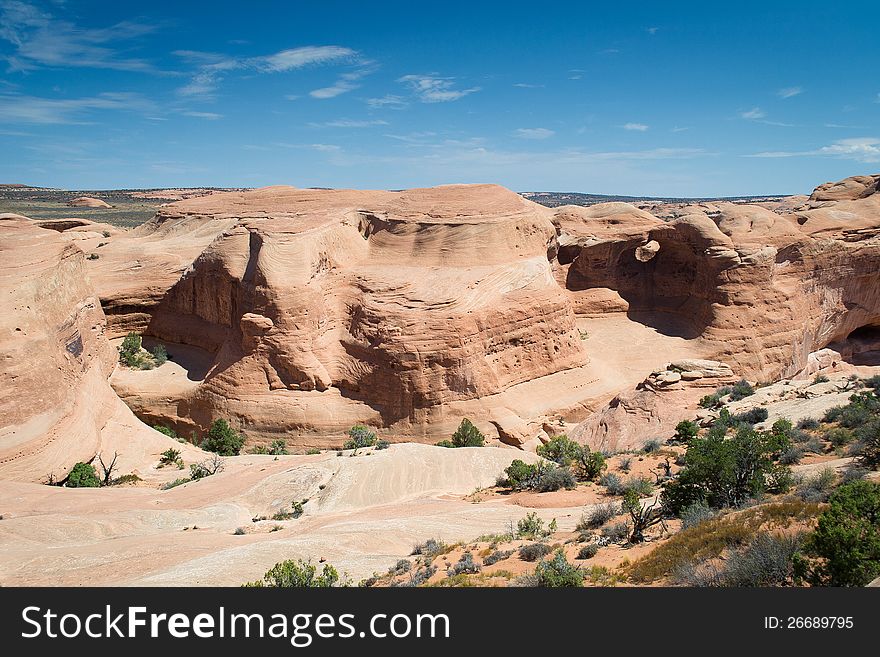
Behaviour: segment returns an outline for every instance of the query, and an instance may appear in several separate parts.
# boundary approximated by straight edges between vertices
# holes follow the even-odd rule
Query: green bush
[[[765,492],[784,492],[791,483],[791,471],[776,461],[792,446],[787,437],[769,432],[761,432],[745,426],[736,432],[734,437],[727,439],[722,431],[713,428],[704,438],[693,439],[688,445],[683,469],[675,479],[667,483],[662,494],[663,505],[669,512],[676,514],[693,503],[703,501],[713,508],[734,507]]]
[[[864,586],[880,574],[880,485],[866,481],[858,480],[843,485],[830,497],[830,507],[820,515],[817,528],[808,538],[803,552],[809,559],[800,560],[798,572],[815,585],[840,586]]]
[[[364,448],[374,446],[377,441],[376,433],[371,430],[366,426],[361,424],[356,424],[348,432],[349,439],[344,444],[343,449],[347,450]]]
[[[207,434],[200,444],[201,448],[224,456],[231,456],[238,455],[245,441],[245,437],[231,428],[227,421],[223,419],[217,419],[212,424]]]
[[[606,503],[594,506],[590,513],[582,515],[581,519],[576,527],[578,531],[583,532],[600,528],[619,513],[619,507],[613,503]]]
[[[580,458],[582,451],[582,447],[577,443],[571,440],[565,434],[551,437],[547,443],[542,445],[537,448],[537,454],[542,457],[552,461],[561,466],[568,466]]]
[[[538,516],[536,512],[530,512],[518,521],[515,534],[515,538],[523,538],[538,539],[546,536],[550,533],[544,529],[544,521]]]
[[[660,440],[656,439],[650,439],[644,443],[642,451],[646,453],[651,453],[657,451],[661,448],[662,444]]]
[[[855,439],[855,437],[852,431],[843,427],[834,427],[825,432],[824,437],[827,440],[835,447],[840,447],[850,443]]]
[[[599,547],[596,543],[590,543],[583,546],[579,551],[576,558],[579,560],[584,560],[592,558],[598,553]]]
[[[744,423],[752,425],[762,422],[768,419],[769,413],[767,409],[763,407],[755,407],[743,413],[737,414],[732,417],[732,420],[736,423]]]
[[[721,396],[717,392],[712,394],[704,396],[699,400],[698,405],[703,408],[708,409],[712,409],[717,408],[723,405],[723,402],[721,400]]]
[[[181,458],[181,453],[178,449],[170,448],[161,453],[160,458],[160,467],[168,465],[176,465],[181,468],[183,467],[183,462]]]
[[[282,439],[277,439],[272,441],[268,449],[268,453],[271,455],[286,455],[288,454],[286,441]]]
[[[534,543],[521,546],[518,551],[519,558],[527,562],[534,562],[543,557],[551,552],[551,548],[547,545],[543,543]]]
[[[335,568],[328,564],[324,565],[321,574],[317,574],[317,568],[309,562],[286,560],[276,564],[270,570],[266,572],[262,579],[244,585],[250,587],[306,588],[328,588],[334,586],[339,580],[339,575]]]
[[[542,468],[531,487],[538,492],[553,492],[564,488],[569,489],[575,488],[576,484],[574,477],[567,467],[550,467],[548,468]]]
[[[101,484],[93,465],[82,462],[78,462],[72,468],[67,477],[66,486],[71,488],[84,487],[99,487]]]
[[[738,401],[754,394],[755,390],[751,384],[744,380],[741,380],[732,387],[730,394],[730,401]]]
[[[151,350],[151,354],[157,366],[160,366],[167,362],[168,358],[167,350],[163,344],[158,344]]]
[[[797,422],[797,428],[801,430],[813,430],[817,429],[820,425],[819,421],[813,418],[804,418]]]
[[[134,332],[131,332],[127,334],[119,348],[119,360],[124,364],[131,367],[139,367],[142,360],[141,352],[142,346],[142,340],[140,335]]]
[[[484,445],[485,441],[485,437],[475,425],[474,426],[468,418],[463,418],[458,428],[453,435],[451,442],[453,447],[480,447]]]
[[[686,443],[697,436],[699,431],[699,427],[695,422],[688,420],[683,420],[676,425],[675,431],[674,440]]]
[[[563,551],[559,548],[551,559],[540,561],[535,570],[535,576],[538,586],[545,587],[578,587],[582,586],[585,575],[581,569],[568,562]]]
[[[173,430],[167,427],[160,425],[153,425],[152,428],[157,431],[167,436],[176,440],[179,440],[177,433]]]
[[[607,467],[605,456],[600,451],[592,451],[588,448],[584,447],[580,455],[578,465],[578,470],[581,476],[587,481],[595,481]]]
[[[378,450],[384,450],[389,448],[390,446],[390,442],[386,440],[382,439],[381,439],[376,442],[375,449]]]

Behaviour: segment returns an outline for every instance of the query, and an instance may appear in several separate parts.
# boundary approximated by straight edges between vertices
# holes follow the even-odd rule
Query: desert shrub
[[[590,543],[580,548],[576,558],[579,560],[584,560],[592,558],[598,553],[599,547],[596,543]]]
[[[644,443],[643,448],[644,453],[651,453],[656,451],[660,449],[662,444],[660,440],[656,439],[650,439]]]
[[[536,512],[530,512],[517,522],[515,534],[516,538],[527,538],[536,539],[544,537],[547,533],[544,528],[544,520],[538,516]]]
[[[737,423],[745,423],[751,425],[767,420],[769,414],[767,409],[763,407],[755,407],[743,413],[737,414],[732,417],[733,421]]]
[[[858,462],[862,467],[874,470],[880,468],[880,430],[876,430],[872,435],[861,437],[859,441],[857,457]]]
[[[631,491],[640,496],[645,496],[650,495],[653,491],[653,485],[649,479],[643,477],[631,476],[623,483],[623,492],[624,496],[627,492]]]
[[[582,516],[576,528],[577,530],[582,532],[599,528],[616,516],[619,512],[619,507],[613,503],[595,505],[589,513]]]
[[[863,480],[869,474],[870,470],[856,466],[849,466],[843,473],[841,480],[841,484],[845,484],[854,481]]]
[[[483,559],[483,565],[484,567],[492,565],[511,556],[513,554],[513,550],[505,550],[503,551],[495,550]]]
[[[417,587],[426,583],[437,571],[437,567],[433,565],[429,565],[415,569],[417,570],[410,571],[408,580],[395,584],[395,586],[408,587]]]
[[[622,458],[619,463],[619,469],[623,472],[629,472],[631,468],[632,462],[632,457],[628,456]]]
[[[534,573],[537,585],[543,587],[578,587],[582,586],[585,575],[581,569],[568,562],[563,551],[559,548],[551,559],[541,561],[537,566]]]
[[[266,572],[262,579],[244,585],[250,587],[306,588],[328,588],[333,586],[339,581],[339,574],[331,564],[324,564],[322,572],[318,575],[316,566],[309,562],[286,560],[276,564],[270,570]]]
[[[713,508],[734,507],[751,498],[759,496],[764,492],[784,492],[790,484],[790,469],[776,462],[780,456],[791,447],[791,442],[786,437],[770,432],[762,432],[749,428],[741,428],[732,438],[726,439],[722,432],[713,429],[703,438],[696,438],[689,443],[685,457],[685,465],[676,478],[665,485],[662,495],[663,505],[669,512],[676,514],[695,502],[704,501]]]
[[[182,466],[181,453],[178,449],[170,448],[161,453],[159,462],[161,466],[172,465],[178,465]]]
[[[721,395],[716,392],[712,394],[704,396],[699,400],[698,405],[703,408],[708,409],[712,409],[717,408],[723,405],[723,402],[721,400]]]
[[[799,463],[804,455],[804,450],[797,446],[793,445],[790,448],[780,455],[779,459],[779,463],[785,465],[793,465]]]
[[[157,431],[169,437],[174,439],[179,440],[179,437],[175,431],[167,427],[160,425],[153,425],[152,428]]]
[[[109,238],[111,235],[110,231],[108,231],[104,230],[103,232],[102,230],[102,236],[105,238]]]
[[[691,504],[682,510],[679,514],[682,524],[683,530],[697,525],[702,522],[710,519],[715,516],[714,511],[707,505],[703,502],[699,501]]]
[[[499,481],[503,486],[511,488],[515,490],[522,490],[530,487],[532,481],[536,478],[538,469],[537,465],[532,464],[528,464],[519,459],[515,459],[511,463],[504,471],[504,477]]]
[[[234,530],[233,535],[245,535],[246,533],[245,529],[243,527],[239,527]]]
[[[400,575],[406,573],[410,571],[412,567],[412,563],[407,559],[401,559],[390,569],[390,573],[394,575]]]
[[[158,344],[151,350],[151,354],[157,366],[160,366],[167,362],[168,358],[167,350],[163,344]]]
[[[807,479],[798,487],[797,492],[798,497],[807,502],[823,502],[827,500],[836,482],[837,478],[836,472],[831,468],[826,468],[815,475]]]
[[[138,475],[131,473],[114,478],[109,481],[107,485],[115,486],[138,482],[142,480]]]
[[[584,446],[578,459],[577,469],[580,477],[587,481],[595,481],[607,467],[605,456],[599,451],[592,451],[588,448]]]
[[[231,456],[238,455],[245,441],[245,436],[234,430],[225,419],[216,419],[211,425],[208,432],[200,444],[200,448],[225,456]]]
[[[813,384],[827,383],[830,380],[826,375],[822,374],[817,374],[813,381]]]
[[[94,467],[90,464],[82,462],[78,462],[73,467],[67,476],[66,487],[74,488],[81,487],[99,487],[101,484]]]
[[[554,462],[561,466],[567,466],[574,462],[581,456],[582,448],[579,444],[571,440],[565,435],[553,436],[546,444],[543,444],[537,448],[537,454],[542,457]]]
[[[453,447],[480,447],[484,445],[485,441],[485,437],[475,425],[468,419],[464,418],[453,435],[451,441]]]
[[[807,558],[798,563],[798,573],[816,585],[841,586],[863,586],[880,575],[880,485],[865,481],[854,481],[841,486],[830,498],[830,507],[820,515],[817,528],[808,538],[803,551]]]
[[[179,478],[161,485],[161,490],[167,490],[184,484],[193,481],[189,478]]]
[[[322,453],[320,449],[316,448],[308,448],[306,451],[306,455],[315,455],[320,454]]]
[[[291,517],[295,518],[299,518],[304,513],[304,509],[303,505],[305,501],[294,500],[291,505]]]
[[[600,478],[598,483],[606,488],[606,492],[610,495],[622,495],[624,488],[623,481],[620,476],[614,473],[607,473]]]
[[[375,449],[378,450],[384,450],[389,448],[390,446],[390,442],[386,440],[382,439],[381,439],[376,442]]]
[[[481,566],[473,561],[473,557],[471,552],[464,552],[457,563],[450,567],[447,571],[447,575],[451,577],[464,574],[477,574],[482,570]]]
[[[824,443],[817,437],[813,436],[805,442],[801,444],[801,448],[804,452],[818,454],[822,454],[825,450]]]
[[[190,478],[192,481],[196,481],[200,479],[211,475],[212,474],[206,467],[206,466],[200,463],[195,464],[190,465],[191,474]]]
[[[697,436],[699,431],[699,426],[694,422],[690,420],[683,420],[676,425],[675,431],[674,440],[686,443]]]
[[[446,545],[440,540],[431,538],[421,544],[416,545],[412,550],[411,555],[421,555],[432,558],[444,553],[447,549]]]
[[[141,336],[134,332],[129,332],[118,349],[120,362],[131,367],[136,367],[140,365],[142,343]]]
[[[871,377],[863,380],[863,384],[867,387],[874,389],[875,391],[880,390],[880,375],[875,375]]]
[[[550,467],[552,468],[543,469],[539,474],[532,487],[535,490],[539,492],[550,492],[559,490],[563,488],[568,489],[572,489],[577,485],[573,475],[567,467]]]
[[[682,577],[683,568],[678,570],[676,579],[684,583],[694,585],[732,587],[759,587],[782,586],[792,582],[795,572],[795,558],[804,543],[804,534],[775,534],[761,530],[748,545],[743,548],[731,551],[721,567],[704,564],[693,564],[690,577]]]
[[[825,440],[830,441],[834,447],[841,447],[853,441],[855,437],[852,431],[843,427],[834,427],[825,432],[824,435]]]
[[[797,429],[804,430],[812,430],[816,429],[820,426],[820,422],[813,418],[804,418],[799,420],[797,424]]]
[[[361,424],[356,424],[348,432],[349,439],[344,444],[343,449],[357,449],[374,446],[377,441],[377,437],[375,433],[366,426]]]
[[[435,446],[440,447],[449,448],[453,448],[455,447],[452,442],[451,440],[445,439],[436,443]]]
[[[601,535],[613,543],[622,543],[628,541],[630,534],[630,527],[628,522],[624,521],[604,526],[601,531]]]
[[[751,384],[744,380],[741,380],[732,387],[730,394],[730,401],[738,401],[754,394],[755,390]]]
[[[551,552],[551,548],[547,545],[543,543],[534,543],[520,546],[518,554],[523,561],[532,562],[536,561]]]
[[[268,453],[271,455],[284,455],[288,454],[286,441],[282,439],[276,439],[271,442],[268,448]]]

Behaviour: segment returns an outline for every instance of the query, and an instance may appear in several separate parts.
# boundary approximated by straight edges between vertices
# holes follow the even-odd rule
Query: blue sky
[[[652,2],[639,3],[397,2],[172,2],[131,3],[0,0],[0,181],[85,189],[176,186],[301,186],[400,188],[458,182],[495,182],[517,190],[550,190],[642,195],[709,196],[807,192],[821,182],[880,170],[880,49],[875,2],[720,3]]]

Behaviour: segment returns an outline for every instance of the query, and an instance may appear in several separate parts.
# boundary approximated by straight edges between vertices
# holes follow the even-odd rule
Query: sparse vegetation
[[[181,470],[184,466],[180,451],[174,448],[169,448],[160,454],[159,467],[163,467],[171,465],[177,466]]]
[[[518,551],[518,555],[523,561],[532,562],[536,561],[551,552],[551,548],[547,545],[543,543],[534,543],[521,546]]]
[[[765,492],[783,492],[791,486],[791,472],[787,466],[778,463],[779,457],[791,447],[788,436],[777,432],[761,432],[744,426],[731,438],[726,438],[723,431],[713,428],[705,437],[693,439],[688,445],[684,467],[676,478],[666,484],[662,494],[663,506],[675,515],[695,502],[703,501],[713,508],[734,507]]]
[[[566,558],[564,553],[561,549],[556,551],[551,559],[541,561],[536,567],[534,576],[538,587],[581,587],[586,574],[580,568],[569,563]]]
[[[817,529],[807,539],[803,552],[805,556],[799,559],[797,566],[798,575],[815,585],[840,586],[863,586],[880,575],[880,485],[866,481],[853,481],[843,485],[831,495],[829,508],[819,516]]]
[[[234,456],[239,454],[241,449],[245,442],[244,435],[234,430],[225,419],[216,419],[211,425],[207,434],[202,441],[200,445],[203,450],[214,452],[223,456]]]
[[[582,515],[576,529],[581,532],[598,529],[607,523],[619,513],[619,509],[617,505],[609,502],[610,503],[601,504],[594,506],[592,510],[587,514]]]
[[[731,388],[729,393],[730,397],[730,401],[739,401],[749,396],[753,395],[755,391],[753,386],[745,380],[740,380]]]
[[[683,420],[676,425],[674,440],[679,442],[686,443],[697,436],[699,432],[699,426],[694,422],[690,420]]]
[[[77,462],[73,467],[67,476],[65,486],[70,488],[89,487],[101,487],[101,482],[93,466],[89,463]]]
[[[376,445],[377,439],[376,433],[371,430],[366,426],[361,424],[356,424],[348,432],[349,439],[344,444],[343,449],[348,450],[355,450]]]
[[[451,441],[451,446],[455,448],[464,447],[482,447],[485,443],[485,437],[475,425],[469,419],[464,418],[453,435]]]
[[[580,548],[576,558],[579,560],[586,560],[594,557],[598,553],[599,547],[596,543],[590,543]]]
[[[337,584],[339,577],[337,570],[331,564],[324,564],[322,571],[318,574],[316,566],[310,563],[299,560],[287,560],[276,564],[270,570],[266,572],[262,579],[243,585],[249,587],[307,588],[328,588]]]
[[[547,443],[537,447],[537,454],[542,457],[556,463],[561,466],[569,466],[580,458],[582,450],[581,446],[564,435],[553,436]]]

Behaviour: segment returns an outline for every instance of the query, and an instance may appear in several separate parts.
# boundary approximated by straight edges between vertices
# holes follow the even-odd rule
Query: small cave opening
[[[875,366],[880,364],[880,323],[869,323],[852,330],[844,337],[830,343],[828,347],[840,353],[842,358],[853,365]]]

